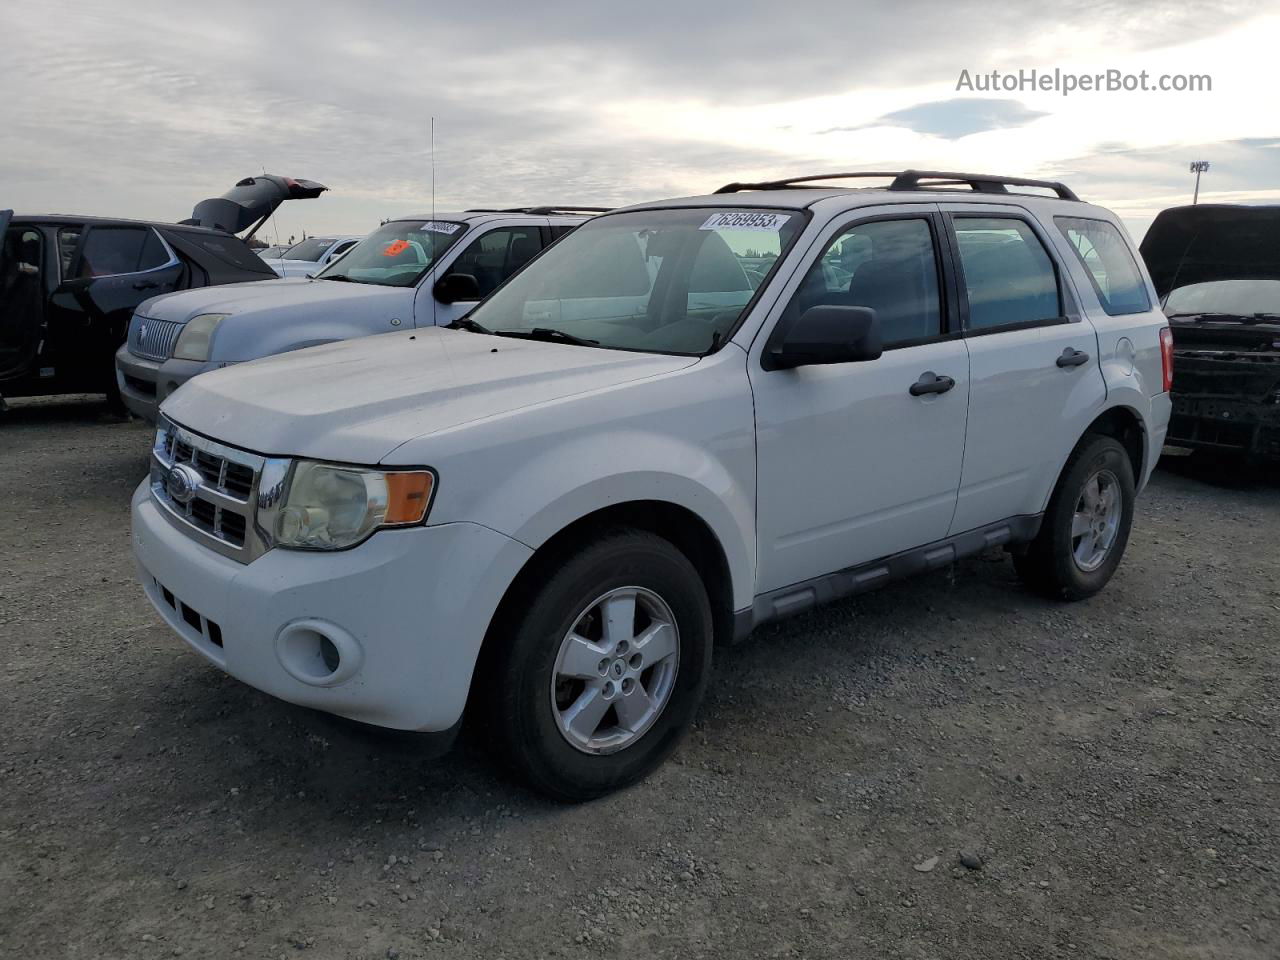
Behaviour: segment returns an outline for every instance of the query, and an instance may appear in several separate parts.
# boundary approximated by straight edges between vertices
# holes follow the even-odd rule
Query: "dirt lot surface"
[[[584,807],[554,806],[508,780],[473,748],[428,761],[415,738],[364,729],[271,700],[210,668],[160,625],[132,578],[127,498],[145,469],[148,428],[102,421],[95,402],[20,402],[0,418],[0,678],[0,956],[40,958],[264,957],[371,958],[713,957],[1274,958],[1280,955],[1280,688],[1280,486],[1272,478],[1161,469],[1141,503],[1128,555],[1115,581],[1095,600],[1053,605],[1026,594],[998,553],[776,626],[717,656],[715,677],[695,731],[665,768],[641,786]]]

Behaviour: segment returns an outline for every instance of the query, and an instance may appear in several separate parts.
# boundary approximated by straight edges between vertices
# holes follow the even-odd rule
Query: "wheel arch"
[[[1105,410],[1092,421],[1078,442],[1077,447],[1090,435],[1102,435],[1114,438],[1125,448],[1132,466],[1135,485],[1141,487],[1147,465],[1147,432],[1143,419],[1137,411],[1126,405],[1116,405]]]
[[[483,698],[475,683],[475,677],[487,675],[485,660],[498,656],[502,647],[502,633],[514,610],[528,601],[548,572],[585,545],[613,530],[629,529],[645,531],[664,538],[682,552],[702,575],[712,610],[714,640],[717,644],[732,642],[734,634],[733,586],[729,560],[719,538],[705,520],[689,508],[664,500],[630,500],[598,508],[573,520],[542,543],[524,563],[507,588],[492,615],[477,657],[477,668],[473,671],[466,711],[469,715]]]

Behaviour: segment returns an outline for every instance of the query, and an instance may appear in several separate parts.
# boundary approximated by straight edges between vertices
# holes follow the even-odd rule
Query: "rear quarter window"
[[[1146,286],[1129,246],[1118,229],[1108,221],[1083,218],[1055,217],[1055,224],[1066,239],[1087,273],[1102,307],[1108,315],[1123,315],[1146,312],[1152,307]]]

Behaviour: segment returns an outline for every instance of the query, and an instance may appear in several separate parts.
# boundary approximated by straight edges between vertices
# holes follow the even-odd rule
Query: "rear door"
[[[1020,206],[943,203],[958,274],[961,311],[970,361],[969,415],[961,481],[951,534],[960,533],[1009,518],[1042,513],[1066,457],[1104,404],[1105,394],[1098,363],[1098,344],[1094,328],[1080,309],[1054,245],[1038,222]]]
[[[109,355],[122,343],[133,311],[143,300],[179,289],[185,270],[182,261],[152,227],[132,224],[89,224],[53,298],[54,307],[48,333],[51,347],[55,352],[63,375],[79,367],[95,380],[104,355]]]

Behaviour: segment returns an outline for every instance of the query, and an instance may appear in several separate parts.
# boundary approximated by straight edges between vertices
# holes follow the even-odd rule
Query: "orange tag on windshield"
[[[407,240],[401,239],[391,243],[384,251],[383,255],[388,257],[395,256],[408,249],[410,245]]]

